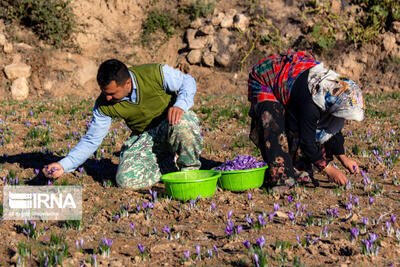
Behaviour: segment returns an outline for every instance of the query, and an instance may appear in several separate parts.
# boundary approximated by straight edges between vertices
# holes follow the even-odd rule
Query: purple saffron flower
[[[139,205],[137,205],[136,210],[139,212],[141,210],[141,206]]]
[[[280,207],[278,203],[274,203],[274,212],[280,211],[279,210]]]
[[[371,251],[372,247],[372,242],[369,240],[362,240],[362,241],[364,244],[368,255]]]
[[[251,201],[252,199],[252,195],[249,191],[248,193],[248,200]]]
[[[40,171],[38,170],[40,169],[34,169],[35,176],[36,175],[38,175]]]
[[[346,203],[346,210],[351,211],[352,209],[352,204],[350,203]]]
[[[250,247],[251,245],[249,240],[246,240],[241,243],[248,249],[250,249]]]
[[[157,230],[155,226],[153,228],[153,233],[156,234],[157,234]]]
[[[143,245],[139,244],[137,245],[139,250],[142,254],[145,252],[145,247]]]
[[[357,206],[358,208],[359,204],[359,198],[355,197],[353,199],[355,206]]]
[[[374,201],[374,199],[375,198],[371,197],[369,199],[369,204],[372,205]]]
[[[359,229],[355,227],[354,226],[351,230],[351,241],[356,240],[358,236],[359,232]]]
[[[262,214],[259,214],[258,217],[258,221],[261,226],[264,226],[266,223]]]
[[[378,235],[375,233],[370,233],[370,240],[372,243],[376,241],[378,239]]]
[[[364,225],[365,227],[368,223],[368,218],[364,218],[366,217],[362,218],[362,222]]]
[[[257,267],[259,267],[259,259],[257,254],[254,254],[254,260]]]
[[[247,215],[246,216],[246,222],[250,225],[252,225],[253,219]]]
[[[236,229],[236,233],[239,234],[243,229],[242,225],[238,225]]]
[[[82,238],[80,240],[80,244],[81,248],[83,248],[83,244],[84,242]]]
[[[187,251],[184,251],[184,255],[185,259],[189,259],[190,255],[190,251],[189,250],[185,250]]]
[[[170,236],[170,227],[168,226],[166,226],[161,229]]]
[[[232,221],[228,221],[227,226],[225,229],[225,233],[229,236],[231,236],[234,232],[234,223]]]
[[[338,208],[334,208],[332,211],[332,214],[337,217],[339,217]]]
[[[262,236],[258,238],[256,242],[259,247],[260,247],[261,250],[265,244],[266,241],[265,240],[264,236]]]
[[[215,203],[213,202],[212,201],[211,206],[212,210],[215,211],[216,207]]]
[[[112,243],[113,243],[113,239],[102,238],[101,241],[105,246],[110,247],[111,247]]]
[[[396,214],[392,214],[391,217],[391,222],[394,224],[396,220]]]
[[[196,250],[197,257],[200,257],[200,245],[197,245],[195,246]]]
[[[300,244],[301,244],[300,238],[297,234],[296,237],[296,239],[299,245]]]
[[[75,244],[76,246],[77,251],[79,248],[79,242],[80,241],[76,240]]]
[[[218,249],[215,244],[214,246],[213,244],[213,248],[217,255],[218,255]]]
[[[143,202],[142,205],[143,209],[147,209],[149,207],[149,203],[145,202]]]
[[[387,235],[390,236],[391,232],[391,222],[388,221],[384,224],[386,224]]]
[[[295,206],[296,208],[296,212],[299,212],[301,207],[301,203],[300,202],[296,202]]]
[[[327,226],[325,225],[322,232],[325,238],[329,236],[328,235]]]
[[[135,225],[132,221],[130,224],[131,229],[134,231],[135,231]]]
[[[295,218],[295,216],[293,212],[289,212],[288,215],[289,220],[293,222]]]
[[[289,195],[287,197],[288,202],[290,203],[294,201],[294,200],[293,196]]]
[[[231,219],[231,217],[233,212],[231,209],[228,213],[227,217],[229,218],[227,219]]]

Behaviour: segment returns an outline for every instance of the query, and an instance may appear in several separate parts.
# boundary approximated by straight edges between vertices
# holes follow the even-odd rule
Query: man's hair
[[[130,76],[128,69],[125,64],[120,61],[116,59],[110,59],[105,61],[104,61],[99,67],[97,75],[97,81],[100,87],[102,87],[106,86],[112,82],[113,81],[115,81],[118,86],[122,85],[127,81]]]

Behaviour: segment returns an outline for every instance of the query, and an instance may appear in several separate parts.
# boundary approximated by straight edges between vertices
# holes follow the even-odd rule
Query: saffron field
[[[319,265],[352,266],[400,266],[400,179],[399,156],[400,144],[399,93],[388,94],[366,95],[366,118],[362,123],[348,122],[344,129],[346,153],[354,157],[362,170],[361,174],[353,175],[346,173],[351,182],[347,187],[337,187],[320,174],[315,174],[321,186],[306,185],[294,188],[285,196],[275,196],[266,188],[253,189],[245,192],[231,192],[218,189],[213,197],[207,199],[201,198],[187,202],[181,202],[168,198],[163,183],[141,190],[116,188],[114,179],[120,148],[131,132],[122,121],[115,121],[99,149],[84,165],[56,180],[50,180],[44,177],[41,170],[44,165],[63,158],[84,134],[90,124],[94,98],[82,100],[71,98],[28,101],[2,101],[0,108],[0,185],[82,185],[83,220],[61,221],[0,221],[0,265],[35,266],[220,266],[311,266]],[[211,168],[239,155],[250,155],[262,161],[260,154],[248,138],[249,123],[247,99],[242,95],[232,95],[221,97],[199,95],[193,109],[201,119],[204,138],[203,169]]]

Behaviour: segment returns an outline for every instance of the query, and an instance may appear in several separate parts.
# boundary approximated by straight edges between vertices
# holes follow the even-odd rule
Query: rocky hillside
[[[39,97],[59,97],[67,95],[89,97],[97,95],[98,91],[95,79],[98,64],[109,58],[117,58],[131,65],[152,62],[166,63],[193,75],[198,82],[199,94],[227,94],[234,91],[246,92],[247,74],[252,65],[265,56],[291,48],[312,50],[319,60],[339,72],[360,83],[365,92],[398,91],[400,83],[400,20],[386,14],[384,25],[361,29],[362,18],[371,15],[365,4],[369,1],[360,1],[360,6],[349,0],[314,1],[294,0],[223,1],[191,1],[177,0],[173,1],[157,0],[91,0],[71,1],[70,8],[74,15],[75,26],[74,32],[55,47],[39,36],[34,29],[22,21],[11,21],[4,15],[0,22],[0,98],[21,100]]]

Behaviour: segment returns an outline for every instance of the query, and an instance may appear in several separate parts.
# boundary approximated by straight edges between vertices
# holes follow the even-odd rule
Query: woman
[[[345,185],[348,181],[344,173],[330,163],[334,154],[351,173],[359,173],[359,168],[356,162],[344,154],[344,138],[341,132],[345,119],[360,121],[364,118],[362,93],[356,83],[339,75],[332,71],[325,68],[323,64],[316,61],[312,54],[306,51],[294,52],[290,50],[285,54],[274,55],[262,60],[255,65],[249,75],[248,88],[248,98],[251,103],[249,115],[252,119],[250,136],[252,140],[260,149],[264,160],[269,166],[265,182],[274,186],[274,190],[285,191],[297,182],[308,181],[306,173],[301,171],[307,170],[312,178],[312,164],[328,176],[330,180],[340,185]],[[299,150],[301,157],[297,157]]]

